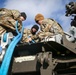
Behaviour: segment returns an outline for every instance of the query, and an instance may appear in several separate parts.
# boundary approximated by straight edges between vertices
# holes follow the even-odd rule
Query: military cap
[[[37,14],[35,17],[35,20],[37,24],[39,20],[43,20],[44,18],[45,17],[41,14]]]
[[[32,25],[34,26],[31,28],[35,28],[38,32],[39,27],[37,25]]]
[[[21,12],[21,16],[24,17],[25,20],[27,17],[25,13],[26,12]]]

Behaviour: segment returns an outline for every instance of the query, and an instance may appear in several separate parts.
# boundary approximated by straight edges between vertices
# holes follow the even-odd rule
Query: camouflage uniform
[[[40,26],[42,32],[39,33],[39,37],[42,38],[48,36],[52,36],[58,34],[63,34],[63,32],[62,27],[54,20],[49,18],[47,19],[42,20],[42,24]]]
[[[11,31],[11,32],[15,30],[16,20],[17,22],[19,15],[20,17],[20,12],[17,10],[9,10],[5,8],[1,8],[0,11],[0,35],[4,32],[8,31],[6,32],[10,31]],[[19,29],[20,29],[22,25],[21,26],[22,22],[19,21],[19,26],[18,24]]]
[[[24,43],[28,43],[28,38],[30,38],[36,42],[40,41],[38,40],[38,36],[35,34],[34,36],[31,32],[31,29],[27,29],[25,28],[23,33],[22,42]]]

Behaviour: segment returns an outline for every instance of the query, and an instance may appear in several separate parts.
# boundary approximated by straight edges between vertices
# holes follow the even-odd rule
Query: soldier
[[[34,26],[30,29],[26,29],[25,27],[22,40],[23,43],[33,43],[38,42],[38,36],[36,34],[39,28],[37,25],[32,25]]]
[[[66,35],[67,40],[72,41],[70,42],[76,43],[76,15],[75,17],[76,11],[76,2],[69,2],[66,6],[66,16],[68,17],[69,16],[73,16],[75,18],[73,19],[72,20],[70,24],[71,26],[68,32],[69,35]]]
[[[66,16],[69,16],[73,14],[76,14],[76,2],[68,2],[70,3],[66,4]]]
[[[61,26],[54,20],[49,18],[45,19],[43,15],[41,14],[37,14],[35,17],[36,24],[37,22],[40,26],[42,32],[39,34],[39,36],[41,39],[47,36],[52,36],[56,35],[57,36],[56,39],[57,42],[60,42],[59,38],[60,38],[62,34],[63,36],[63,30]]]
[[[0,35],[5,32],[15,32],[15,29],[16,21],[20,22],[18,24],[18,29],[20,30],[22,26],[22,21],[26,20],[26,14],[23,12],[20,13],[18,10],[12,10],[4,8],[1,8],[0,11]]]

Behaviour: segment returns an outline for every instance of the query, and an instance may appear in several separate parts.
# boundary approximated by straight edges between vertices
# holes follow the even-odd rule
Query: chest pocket
[[[49,24],[47,22],[43,22],[41,26],[43,27],[41,27],[42,29],[41,30],[45,32],[48,32],[49,30]]]

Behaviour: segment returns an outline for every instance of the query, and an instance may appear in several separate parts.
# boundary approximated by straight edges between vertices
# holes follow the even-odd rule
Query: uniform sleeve
[[[38,38],[38,35],[34,34],[36,35],[31,36],[31,40],[32,38],[33,40]]]
[[[28,34],[29,30],[25,28],[23,32],[23,35],[21,41],[23,42],[27,42]]]
[[[40,32],[38,36],[40,39],[45,39],[43,38],[47,37],[53,36],[53,33],[47,32]]]
[[[63,34],[63,30],[61,26],[55,21],[54,22],[52,25],[49,29],[50,32],[57,34]]]
[[[6,21],[8,21],[10,25],[9,24],[10,28],[12,27],[15,31],[16,22],[17,21],[11,18],[10,18]],[[22,26],[22,22],[20,21],[18,21],[18,26],[19,32],[21,30]]]
[[[20,16],[20,12],[17,10],[11,10],[13,18],[16,19]]]
[[[41,30],[41,31],[45,32],[49,32],[49,27],[51,27],[53,22],[53,21],[49,19],[45,19],[42,21]]]
[[[31,39],[35,41],[36,43],[40,41],[40,39],[37,34],[34,35],[33,36],[32,34]]]

